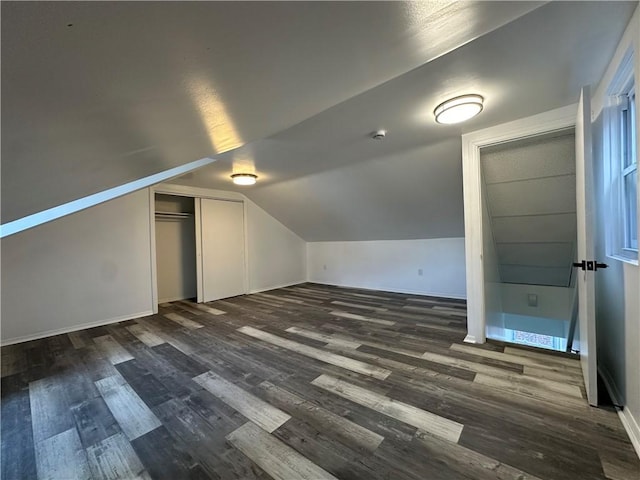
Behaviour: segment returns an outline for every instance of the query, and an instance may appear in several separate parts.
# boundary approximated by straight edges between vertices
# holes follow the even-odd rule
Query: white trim
[[[365,290],[375,292],[384,292],[404,294],[426,296],[445,298],[460,300],[466,300],[465,296],[446,293],[438,293],[421,291],[415,290],[387,288],[381,289],[380,288],[376,289],[364,287],[356,285],[337,283],[324,282],[308,279],[306,283],[312,283],[316,284],[349,288]]]
[[[157,193],[182,196],[206,198],[212,199],[225,200],[246,201],[246,196],[238,192],[212,189],[172,184],[163,183],[154,186],[154,191]]]
[[[291,283],[287,283],[276,286],[272,286],[264,288],[255,289],[250,291],[249,294],[254,294],[278,289],[302,284],[307,283],[305,280],[299,280],[301,281],[296,281]]]
[[[638,456],[640,459],[640,426],[628,408],[623,408],[622,410],[618,409],[618,415]]]
[[[570,128],[575,126],[576,105],[574,104],[532,116],[462,135],[462,153],[464,208],[467,303],[467,318],[468,338],[473,339],[474,343],[484,343],[486,339],[486,328],[484,286],[482,208],[482,188],[480,158],[480,148]]]
[[[247,197],[241,193],[230,191],[218,190],[174,184],[161,183],[151,187],[152,209],[151,215],[154,216],[155,210],[155,193],[161,194],[190,197],[194,199],[194,206],[196,249],[196,268],[197,302],[202,302],[204,298],[204,292],[202,262],[202,232],[201,209],[201,198],[216,200],[240,202],[244,204],[243,208],[244,252],[244,273],[243,286],[244,294],[249,293],[248,234],[248,214]],[[152,275],[153,289],[155,293],[155,299],[157,299],[157,279],[154,275],[156,267],[155,223],[151,244],[151,254],[153,263]],[[158,303],[165,303],[155,301],[154,306],[155,313],[157,313]]]
[[[250,266],[249,237],[249,221],[248,202],[243,200],[243,241],[244,245],[243,246],[244,250],[243,254],[244,266],[244,271],[243,286],[244,294],[248,294],[250,291],[250,271],[249,264]]]
[[[605,250],[607,257],[623,262],[637,265],[638,254],[637,250],[627,248],[627,212],[625,204],[625,168],[622,164],[623,150],[622,139],[622,129],[620,113],[628,106],[628,95],[634,84],[634,56],[633,48],[629,46],[617,65],[617,69],[613,71],[609,84],[602,84],[604,91],[602,110],[602,150],[604,181],[604,189],[602,193],[606,210],[605,225]],[[637,169],[637,164],[633,164],[633,169]]]
[[[634,39],[639,32],[640,14],[640,8],[636,8],[635,12],[626,28],[613,56],[600,82],[592,95],[592,121],[599,116],[605,106],[608,88],[625,57],[631,49],[635,48]]]
[[[614,405],[623,406],[622,408],[616,407],[617,412],[623,426],[639,458],[640,458],[640,426],[628,408],[624,406],[625,402],[608,370],[602,366],[598,366],[598,371],[612,400]]]
[[[626,257],[621,256],[616,254],[606,254],[606,258],[628,264],[635,266],[639,266],[639,262],[638,259],[634,259]]]
[[[472,335],[466,335],[464,339],[463,338],[463,342],[468,343],[476,344],[477,343],[476,338]]]
[[[154,314],[158,314],[158,304],[160,303],[158,299],[157,274],[156,242],[155,213],[155,193],[153,188],[149,188],[149,220],[150,242],[150,265],[152,309]]]
[[[18,337],[2,341],[1,346],[6,346],[58,335],[73,332],[106,325],[153,315],[152,310],[146,310],[141,312],[133,314],[130,314],[106,320],[100,320],[79,325],[41,332],[35,334]]]
[[[100,192],[12,221],[0,226],[0,239],[68,215],[125,195],[154,185],[158,183],[184,174],[216,161],[210,158],[205,158],[173,168]]]
[[[202,245],[201,204],[201,197],[195,197],[194,200],[195,224],[196,269],[196,279],[197,297],[196,299],[197,303],[202,303],[204,300],[203,273],[202,262]]]

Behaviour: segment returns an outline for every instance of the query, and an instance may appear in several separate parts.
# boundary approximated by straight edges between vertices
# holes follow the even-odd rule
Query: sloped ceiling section
[[[224,152],[282,131],[326,109],[430,61],[537,8],[542,2],[434,2],[2,2],[2,224],[7,222],[195,160]],[[268,173],[270,165],[261,164],[260,168]]]
[[[431,62],[339,104],[280,133],[219,156],[217,163],[175,180],[179,184],[233,190],[229,175],[234,171],[248,170],[259,174],[257,186],[241,189],[245,194],[307,241],[437,238],[464,236],[460,134],[575,103],[580,86],[598,82],[633,11],[636,3],[586,2],[552,2]],[[432,114],[434,107],[444,99],[469,92],[479,93],[485,97],[485,109],[479,116],[460,126],[436,125]],[[381,128],[389,130],[386,139],[382,141],[371,140],[370,133]],[[506,228],[501,219],[496,218],[495,230]],[[566,224],[549,221],[563,232]]]
[[[570,285],[577,238],[576,221],[575,138],[573,132],[558,134],[486,148],[481,151],[481,163],[489,213],[491,220],[501,279],[502,283],[531,284],[568,287]]]

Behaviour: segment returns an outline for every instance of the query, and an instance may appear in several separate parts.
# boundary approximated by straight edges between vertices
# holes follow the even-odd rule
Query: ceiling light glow
[[[465,121],[479,114],[483,109],[483,97],[476,94],[469,94],[453,98],[438,105],[434,111],[436,122],[443,124],[453,124]]]
[[[257,180],[257,175],[249,173],[239,173],[235,174],[232,174],[231,177],[234,184],[239,185],[246,186],[255,184]]]

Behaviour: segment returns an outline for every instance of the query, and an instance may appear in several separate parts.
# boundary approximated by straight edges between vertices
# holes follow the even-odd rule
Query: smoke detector
[[[387,130],[378,130],[372,134],[371,137],[376,140],[381,140],[385,138],[387,132],[385,131]]]

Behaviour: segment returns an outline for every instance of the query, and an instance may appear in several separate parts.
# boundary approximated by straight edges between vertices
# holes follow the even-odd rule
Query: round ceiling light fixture
[[[375,139],[376,140],[381,140],[385,138],[387,133],[387,131],[382,129],[376,131],[371,134],[371,138]]]
[[[246,186],[255,184],[257,180],[257,175],[249,173],[237,173],[231,175],[232,180],[234,184],[239,185]]]
[[[435,108],[434,113],[436,122],[443,124],[453,124],[465,121],[479,114],[483,109],[484,98],[476,94],[468,94],[453,98],[442,103]]]

